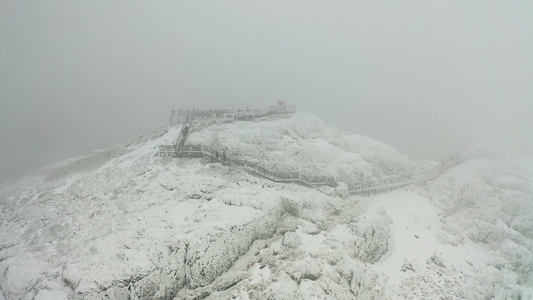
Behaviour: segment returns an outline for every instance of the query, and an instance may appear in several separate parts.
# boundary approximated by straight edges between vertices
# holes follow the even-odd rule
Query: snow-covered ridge
[[[372,163],[382,167],[379,173],[373,172],[371,176],[359,175],[351,179],[348,174],[353,174],[353,170],[340,168],[338,166],[333,175],[328,176],[323,174],[316,175],[316,168],[314,173],[302,173],[289,170],[302,165],[302,162],[298,162],[297,166],[287,166],[284,162],[280,162],[279,157],[295,157],[289,153],[281,153],[275,158],[277,165],[272,165],[272,160],[267,157],[257,157],[256,153],[260,153],[262,149],[247,147],[251,145],[255,146],[262,141],[240,137],[236,140],[243,141],[244,145],[225,145],[218,135],[217,128],[213,129],[214,135],[206,136],[205,131],[220,123],[217,119],[212,119],[209,114],[196,122],[189,122],[184,125],[177,140],[174,145],[159,145],[159,155],[164,156],[186,157],[197,156],[207,157],[220,162],[244,167],[249,173],[266,178],[275,182],[297,183],[309,186],[337,186],[345,183],[340,180],[346,181],[348,185],[348,193],[355,195],[363,194],[367,195],[388,192],[410,184],[424,182],[435,178],[450,168],[468,159],[485,156],[483,151],[472,151],[455,154],[445,159],[433,168],[413,176],[413,172],[406,172],[398,171],[391,174],[387,168],[394,164],[392,159],[384,160],[375,152]],[[321,133],[312,138],[317,139],[323,139],[331,144],[326,144],[328,159],[332,160],[335,150],[335,146],[346,152],[351,153],[361,150],[361,142],[357,143],[358,136],[351,134],[346,139],[336,138],[330,141],[326,138],[339,133],[314,116],[308,114],[288,115],[293,122],[285,123],[286,128],[278,128],[278,134],[288,136],[296,141],[290,141],[285,145],[267,150],[276,150],[292,148],[299,138],[309,138],[298,134],[312,132]],[[202,133],[201,137],[208,141],[197,141],[197,144],[185,145],[190,133]],[[222,130],[236,134],[237,130],[231,124]],[[275,131],[270,128],[263,128],[260,132]],[[262,118],[249,119],[254,122],[261,122]],[[352,159],[351,157],[341,163],[344,165]],[[308,165],[316,160],[307,159]],[[294,130],[294,123],[301,127]],[[316,150],[317,145],[313,145],[312,149]],[[319,161],[320,166],[327,165]],[[194,135],[192,140],[199,138]],[[287,119],[287,114],[281,115]],[[364,142],[369,145],[369,140]],[[273,142],[268,143],[272,147]],[[280,171],[280,165],[284,165]]]
[[[343,189],[328,186],[311,189],[304,186],[283,184],[250,175],[244,169],[200,159],[174,159],[157,156],[158,145],[172,143],[177,140],[182,126],[160,129],[123,147],[116,147],[54,165],[0,186],[0,298],[15,299],[394,299],[438,298],[440,294],[452,299],[479,299],[479,295],[491,299],[525,299],[529,296],[527,287],[532,284],[531,205],[533,164],[509,164],[493,158],[473,159],[449,169],[441,176],[421,187],[413,185],[395,192],[367,197],[347,195]],[[374,178],[418,171],[413,163],[393,148],[367,138],[343,132],[311,115],[297,114],[293,117],[262,122],[241,122],[208,126],[190,135],[189,142],[226,151],[228,155],[251,160],[259,158],[275,170],[293,169],[344,178],[359,173]]]
[[[338,168],[350,173],[345,176],[347,180],[351,178],[370,178],[412,171],[412,164],[406,156],[401,154],[395,149],[383,143],[362,136],[344,132],[325,122],[312,114],[298,113],[290,116],[273,120],[250,122],[237,122],[226,124],[213,124],[191,134],[187,139],[187,143],[212,147],[215,151],[224,152],[228,155],[239,159],[260,160],[264,166],[277,172],[291,172],[298,171],[308,176],[322,175],[340,178],[344,175]],[[358,176],[348,176],[352,173]]]

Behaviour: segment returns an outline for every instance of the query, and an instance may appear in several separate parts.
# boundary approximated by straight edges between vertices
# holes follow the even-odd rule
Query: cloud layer
[[[380,2],[271,1],[256,3],[245,1],[172,2],[149,4],[141,1],[117,2],[96,1],[84,2],[60,1],[33,2],[3,1],[0,5],[0,182],[50,163],[127,141],[167,123],[170,108],[263,107],[284,99],[296,105],[298,110],[313,113],[343,129],[384,141],[415,159],[437,159],[478,143],[522,153],[532,153],[533,73],[533,21],[530,17],[533,3],[522,1],[450,1],[431,3],[423,1]]]

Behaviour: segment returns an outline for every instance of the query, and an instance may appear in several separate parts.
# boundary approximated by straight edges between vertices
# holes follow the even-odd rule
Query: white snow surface
[[[180,126],[160,129],[125,146],[118,146],[56,164],[0,186],[0,299],[380,299],[533,299],[533,159],[495,157],[469,160],[453,168],[432,182],[370,197],[350,196],[329,187],[314,189],[296,185],[275,183],[252,176],[240,169],[201,159],[157,157],[157,145],[175,142]],[[420,173],[435,162],[414,163],[395,149],[380,142],[339,130],[312,115],[297,114],[290,117],[210,126],[191,134],[188,142],[218,147],[230,155],[257,161],[275,170],[333,176],[344,182],[401,173]]]
[[[364,178],[370,179],[379,178],[387,175],[412,174],[415,166],[407,157],[395,149],[381,142],[362,136],[340,130],[313,115],[304,113],[299,113],[289,117],[276,119],[275,121],[243,122],[238,122],[226,124],[216,124],[198,132],[192,133],[188,139],[189,143],[209,146],[226,151],[228,155],[260,163],[260,165],[276,172],[298,172],[309,176],[322,175],[331,176],[342,182],[360,181]]]

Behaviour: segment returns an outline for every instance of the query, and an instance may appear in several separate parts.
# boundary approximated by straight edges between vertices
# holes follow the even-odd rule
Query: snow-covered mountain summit
[[[189,143],[199,145],[209,146],[226,151],[229,155],[248,160],[259,162],[262,166],[277,172],[299,172],[310,175],[318,175],[331,176],[340,181],[359,180],[363,178],[373,178],[412,172],[414,168],[413,163],[406,157],[393,148],[381,142],[362,136],[342,131],[313,115],[304,113],[297,113],[289,117],[285,116],[278,116],[272,121],[252,122],[238,122],[226,124],[215,124],[197,132],[193,132],[188,138]]]
[[[179,125],[157,130],[130,143],[61,162],[0,186],[0,298],[13,299],[312,299],[421,299],[446,295],[447,299],[507,298],[530,295],[533,264],[531,196],[531,165],[515,164],[493,159],[477,159],[465,162],[424,186],[413,185],[398,191],[370,197],[348,196],[341,186],[312,188],[293,184],[278,183],[252,175],[241,168],[207,159],[159,157],[158,145],[175,143],[183,127]],[[227,124],[207,124],[189,135],[187,143],[212,147],[229,156],[259,162],[265,167],[280,172],[294,172],[335,177],[338,182],[369,180],[390,176],[419,174],[434,164],[414,163],[392,147],[371,139],[342,131],[310,114],[296,114]]]

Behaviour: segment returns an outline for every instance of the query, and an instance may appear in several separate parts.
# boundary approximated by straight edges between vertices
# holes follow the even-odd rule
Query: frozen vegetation
[[[160,129],[125,146],[111,148],[56,164],[0,186],[0,299],[361,299],[533,299],[533,159],[523,158],[488,157],[469,160],[454,167],[433,181],[370,197],[348,196],[344,185],[314,189],[292,184],[275,183],[249,174],[242,169],[202,159],[158,157],[156,145],[175,142],[180,126]],[[413,162],[393,148],[375,140],[339,130],[312,115],[297,114],[292,117],[250,122],[212,125],[191,134],[188,142],[216,147],[230,155],[258,161],[275,170],[333,176],[340,182],[402,174],[420,174],[434,166],[436,162]]]

